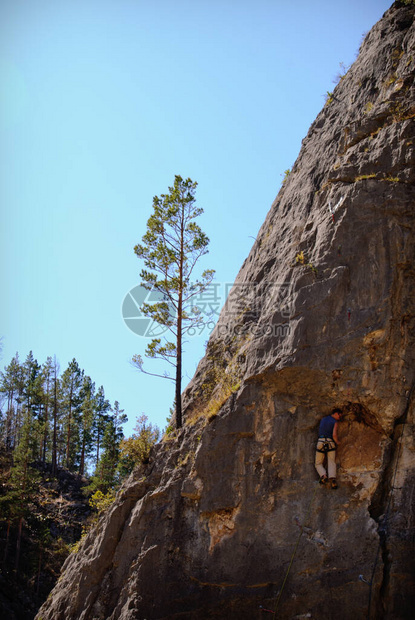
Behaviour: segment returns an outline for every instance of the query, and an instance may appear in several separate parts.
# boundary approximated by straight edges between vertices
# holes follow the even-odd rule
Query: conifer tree
[[[93,492],[97,490],[105,494],[114,489],[119,482],[119,470],[118,466],[120,458],[120,443],[124,437],[122,425],[127,422],[127,417],[120,408],[118,401],[115,401],[114,406],[111,410],[113,415],[107,415],[107,419],[101,445],[101,455],[93,477],[92,483],[88,489]]]
[[[111,404],[105,397],[104,387],[101,385],[96,394],[96,413],[94,423],[96,450],[96,465],[98,465],[100,455],[101,443],[107,426],[110,421]]]
[[[115,401],[114,405],[112,410],[113,414],[108,427],[108,435],[106,447],[113,470],[113,474],[115,477],[115,471],[118,465],[120,456],[120,442],[124,439],[124,435],[122,427],[128,420],[127,416],[121,408],[120,410],[119,402]]]
[[[17,428],[18,412],[22,400],[24,385],[24,374],[22,366],[19,361],[19,356],[17,352],[15,356],[11,361],[0,374],[0,392],[6,395],[7,401],[6,416],[4,421],[3,436],[3,442],[6,449],[12,448],[15,444]]]
[[[182,408],[181,395],[183,338],[189,329],[203,321],[200,310],[193,302],[194,297],[206,289],[212,280],[214,274],[214,270],[205,270],[199,279],[195,277],[195,266],[199,259],[208,252],[209,239],[195,221],[204,211],[195,206],[196,183],[189,178],[184,180],[176,174],[173,188],[169,186],[169,194],[153,197],[153,212],[147,223],[147,231],[142,239],[142,244],[137,244],[134,249],[137,256],[144,261],[145,268],[141,272],[142,285],[149,290],[156,290],[162,297],[162,301],[150,304],[144,304],[142,308],[144,314],[166,328],[172,340],[156,338],[151,341],[146,350],[146,356],[150,358],[160,358],[173,366],[175,370],[174,378],[167,374],[147,373],[175,380],[176,428],[182,427]],[[141,355],[135,355],[132,362],[144,373],[143,362]]]
[[[86,470],[86,462],[91,450],[93,441],[93,435],[92,431],[96,412],[96,404],[95,385],[89,376],[85,376],[81,388],[81,399],[80,438],[81,443],[80,448],[79,471],[80,475],[84,475]]]
[[[36,489],[38,481],[38,475],[36,471],[29,467],[30,462],[32,461],[37,451],[36,435],[33,431],[34,424],[34,420],[30,410],[26,406],[23,410],[23,423],[21,428],[19,445],[15,448],[13,455],[13,465],[9,482],[10,491],[13,496],[13,501],[10,505],[11,514],[17,519],[17,536],[15,562],[15,571],[18,572],[19,568],[22,536],[24,520],[29,510],[29,501]]]
[[[41,367],[33,355],[33,351],[30,351],[23,365],[24,375],[24,399],[27,410],[31,412],[33,416],[39,416],[39,411],[42,404],[42,382]]]
[[[69,470],[73,467],[75,460],[75,455],[79,445],[79,423],[81,399],[80,392],[84,374],[74,357],[62,375],[61,386],[62,384],[62,402],[64,419],[65,443],[65,465]]]
[[[44,465],[45,464],[50,432],[50,419],[49,419],[52,390],[53,362],[52,358],[48,357],[42,368],[43,384],[43,436],[41,454],[41,459]]]
[[[103,437],[101,457],[97,465],[94,477],[94,486],[106,494],[111,489],[113,489],[116,483],[116,470],[119,458],[119,447],[120,439],[117,435],[114,420],[110,419],[106,424]]]
[[[60,389],[59,364],[55,355],[52,370],[52,407],[53,421],[52,444],[52,449],[51,470],[52,476],[56,476],[58,461],[58,420],[60,409]]]

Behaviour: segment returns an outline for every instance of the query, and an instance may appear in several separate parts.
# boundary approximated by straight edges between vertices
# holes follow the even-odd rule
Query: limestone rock
[[[239,274],[194,377],[184,393],[185,428],[153,449],[149,464],[135,472],[78,553],[68,558],[59,584],[38,614],[38,620],[261,618],[278,608],[278,618],[412,618],[414,606],[414,375],[414,228],[415,6],[396,2],[366,37],[358,58],[312,125],[295,164],[276,199]],[[318,421],[336,405],[344,410],[338,454],[338,491],[319,487],[313,463]]]

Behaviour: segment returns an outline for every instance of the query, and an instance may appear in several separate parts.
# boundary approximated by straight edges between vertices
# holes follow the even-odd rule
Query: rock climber
[[[320,477],[319,482],[324,485],[328,484],[328,488],[337,489],[338,485],[336,479],[336,447],[340,442],[338,438],[338,423],[342,418],[343,414],[341,409],[335,408],[330,415],[323,417],[320,423],[318,440],[316,450],[315,463],[315,467]],[[328,477],[324,464],[325,455],[327,458]]]

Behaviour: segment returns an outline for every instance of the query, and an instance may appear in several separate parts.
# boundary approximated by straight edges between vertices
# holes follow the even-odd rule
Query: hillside
[[[41,604],[46,598],[58,579],[62,565],[69,554],[72,546],[81,538],[82,531],[91,512],[88,502],[81,489],[88,483],[87,479],[60,466],[55,477],[51,475],[51,466],[40,463],[32,463],[29,475],[33,481],[32,489],[28,498],[22,526],[19,560],[16,562],[18,533],[15,517],[12,522],[2,518],[0,532],[1,542],[0,603],[0,616],[8,620],[32,620]],[[8,470],[10,463],[10,457],[2,451],[0,472],[2,483],[1,501],[5,496],[7,489]],[[13,510],[7,513],[13,516]]]

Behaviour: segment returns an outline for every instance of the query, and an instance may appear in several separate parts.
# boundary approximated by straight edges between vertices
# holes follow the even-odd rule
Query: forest
[[[144,413],[137,417],[135,429],[131,437],[124,437],[123,426],[128,419],[117,400],[112,405],[106,397],[103,385],[97,388],[93,380],[80,366],[74,357],[62,373],[56,357],[49,357],[41,365],[31,351],[22,362],[17,353],[0,374],[0,534],[2,546],[0,557],[0,595],[15,589],[15,598],[22,598],[22,591],[29,599],[35,593],[41,601],[54,584],[62,563],[102,510],[112,503],[118,488],[137,463],[147,458],[151,447],[160,437],[159,429],[148,422]],[[26,601],[25,609],[36,607]],[[16,617],[23,617],[15,609]]]

